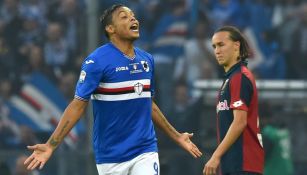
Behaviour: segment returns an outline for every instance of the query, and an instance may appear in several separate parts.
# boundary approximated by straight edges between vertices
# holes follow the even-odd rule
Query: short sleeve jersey
[[[218,95],[217,112],[217,123],[218,141],[220,142],[225,136],[234,118],[233,110],[243,110],[247,112],[247,125],[243,132],[230,148],[223,156],[221,160],[221,169],[223,174],[244,171],[260,173],[263,173],[264,158],[264,154],[259,126],[258,107],[258,96],[255,81],[251,73],[243,63],[239,62],[230,69],[225,75],[224,81]]]
[[[75,98],[86,101],[92,100],[94,120],[93,133],[93,143],[96,161],[97,164],[104,163],[118,163],[130,160],[139,155],[146,152],[156,152],[157,148],[156,137],[151,117],[152,111],[152,102],[151,98],[154,93],[153,82],[154,76],[154,64],[153,57],[149,54],[137,48],[133,48],[136,56],[132,59],[126,56],[110,42],[98,48],[85,59],[82,66],[80,76],[76,87]]]

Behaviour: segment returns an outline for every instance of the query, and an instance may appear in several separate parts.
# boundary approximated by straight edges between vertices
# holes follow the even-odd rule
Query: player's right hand
[[[33,150],[33,153],[25,160],[24,165],[28,167],[26,168],[29,170],[33,170],[38,167],[40,168],[38,169],[42,169],[47,161],[48,161],[51,156],[53,152],[53,150],[49,145],[45,144],[37,144],[32,146],[28,146],[26,147],[30,150]]]

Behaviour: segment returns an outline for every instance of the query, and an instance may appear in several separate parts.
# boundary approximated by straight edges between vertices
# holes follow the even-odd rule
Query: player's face
[[[112,20],[112,26],[114,27],[113,34],[117,37],[122,38],[120,39],[137,40],[135,39],[139,38],[139,23],[134,14],[128,7],[121,7],[114,12]]]
[[[240,47],[240,44],[241,43],[232,41],[229,37],[229,33],[224,31],[220,32],[218,32],[213,35],[212,40],[212,45],[214,49],[215,56],[219,65],[223,66],[225,69],[230,68],[230,67],[238,62],[239,51]]]

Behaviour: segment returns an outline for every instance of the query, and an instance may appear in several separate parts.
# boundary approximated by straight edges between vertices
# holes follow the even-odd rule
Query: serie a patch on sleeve
[[[86,77],[86,72],[83,70],[82,70],[79,77],[79,83],[83,83]]]

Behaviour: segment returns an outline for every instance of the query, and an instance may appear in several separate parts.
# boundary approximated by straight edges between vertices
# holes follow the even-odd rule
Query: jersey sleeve
[[[235,109],[247,111],[251,101],[253,93],[253,86],[250,80],[243,74],[238,73],[233,76],[230,81],[230,90],[231,98],[230,107],[231,109]]]
[[[81,67],[81,71],[80,74],[79,79],[76,86],[75,97],[76,98],[80,100],[87,101],[89,100],[91,95],[99,85],[101,78],[102,80],[103,72],[103,67],[96,62],[96,59],[92,57],[87,57],[89,58],[86,58]]]

